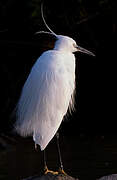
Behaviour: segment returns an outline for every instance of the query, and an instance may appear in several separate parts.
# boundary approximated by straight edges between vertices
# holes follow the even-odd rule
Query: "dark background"
[[[96,54],[96,57],[92,57],[84,54],[76,54],[76,102],[75,104],[76,110],[71,116],[67,117],[66,123],[61,126],[61,131],[69,135],[76,134],[78,135],[82,133],[91,136],[101,134],[116,134],[116,90],[116,48],[115,40],[117,28],[117,22],[116,18],[117,10],[117,2],[114,0],[97,0],[93,1],[79,0],[62,0],[56,1],[44,1],[44,15],[47,22],[55,33],[69,36],[76,40],[77,44],[91,51]],[[0,75],[1,88],[0,106],[1,104],[0,113],[0,133],[7,133],[12,131],[13,123],[15,119],[12,114],[17,102],[23,85],[28,75],[33,64],[42,52],[53,47],[54,43],[53,38],[46,36],[33,35],[37,31],[43,30],[47,31],[42,20],[40,10],[41,0],[0,0],[0,62],[1,66]]]
[[[105,175],[116,173],[117,175],[117,130],[116,121],[117,117],[116,112],[116,93],[117,89],[116,84],[117,80],[116,65],[116,61],[117,57],[116,52],[116,46],[117,18],[117,0],[61,0],[57,1],[53,0],[44,0],[44,17],[49,25],[55,33],[69,36],[76,40],[77,44],[95,53],[96,57],[92,57],[81,53],[76,53],[76,91],[75,112],[71,115],[66,117],[60,128],[60,144],[65,171],[73,177],[77,177],[81,180],[93,180]],[[13,124],[15,121],[15,116],[13,116],[13,111],[19,98],[21,90],[32,66],[43,51],[53,48],[54,44],[54,39],[47,35],[43,36],[35,35],[35,32],[43,30],[47,31],[42,19],[40,11],[41,1],[39,0],[0,0],[0,62],[1,66],[0,71],[0,150],[0,180],[21,179],[38,174],[43,170],[43,157],[41,151],[35,152],[33,138],[22,138],[13,133]],[[58,166],[57,157],[56,140],[54,137],[46,149],[49,168],[55,170]]]

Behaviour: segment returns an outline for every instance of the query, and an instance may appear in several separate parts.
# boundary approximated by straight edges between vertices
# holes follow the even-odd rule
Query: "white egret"
[[[67,36],[59,35],[55,34],[47,25],[43,16],[43,11],[42,16],[44,22],[46,26],[50,32],[38,32],[41,33],[48,33],[56,37],[56,42],[53,50],[46,51],[38,58],[36,62],[33,66],[27,79],[22,90],[21,95],[19,101],[17,105],[17,119],[15,125],[17,132],[22,136],[33,136],[34,143],[40,146],[41,150],[44,150],[56,133],[62,121],[68,110],[68,108],[73,109],[74,103],[75,78],[75,59],[74,52],[82,52],[91,55],[95,55],[93,53],[77,45],[75,41],[71,38]],[[60,156],[61,165],[61,169],[63,169],[62,161]]]

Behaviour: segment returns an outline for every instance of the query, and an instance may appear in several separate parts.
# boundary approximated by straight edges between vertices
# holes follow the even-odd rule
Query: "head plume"
[[[56,37],[57,37],[57,34],[53,31],[52,30],[48,25],[46,22],[45,17],[44,19],[43,8],[43,2],[41,5],[41,15],[44,23],[46,27],[49,31],[50,32],[44,31],[40,31],[35,33],[37,34],[41,33],[39,34],[43,33],[53,35]]]

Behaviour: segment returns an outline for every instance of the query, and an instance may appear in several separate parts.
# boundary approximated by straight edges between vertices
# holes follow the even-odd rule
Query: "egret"
[[[76,44],[75,40],[67,36],[55,34],[49,27],[46,22],[43,15],[43,10],[42,13],[42,17],[45,24],[49,31],[50,32],[46,32],[42,31],[38,33],[46,33],[50,34],[56,38],[54,49],[46,51],[39,57],[33,66],[25,83],[22,90],[16,109],[16,113],[17,117],[16,121],[15,126],[16,131],[22,136],[32,136],[35,143],[35,145],[39,145],[42,151],[46,148],[48,144],[56,134],[64,117],[69,109],[72,110],[74,106],[74,101],[75,79],[75,57],[74,52],[82,52],[94,56],[94,54],[86,49],[82,48]],[[61,158],[60,149],[58,143],[58,147],[60,162],[60,168],[63,173],[63,166]],[[45,159],[45,167],[47,173],[48,171]],[[58,133],[57,136],[58,139]]]

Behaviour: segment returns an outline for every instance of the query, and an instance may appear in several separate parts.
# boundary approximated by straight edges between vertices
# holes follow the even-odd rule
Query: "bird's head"
[[[67,36],[59,35],[57,35],[57,38],[54,49],[56,50],[60,50],[66,52],[74,53],[75,52],[80,52],[94,56],[95,56],[93,53],[77,45],[76,41],[71,38]]]
[[[52,31],[46,22],[43,14],[43,3],[41,6],[41,13],[43,21],[45,25],[49,31],[50,32],[46,32],[42,31],[36,33],[41,33],[48,34],[54,36],[56,40],[54,48],[56,50],[62,51],[67,53],[67,52],[69,53],[80,52],[94,56],[95,56],[93,53],[77,45],[77,43],[71,38],[67,36],[59,35],[58,35],[53,31]]]

